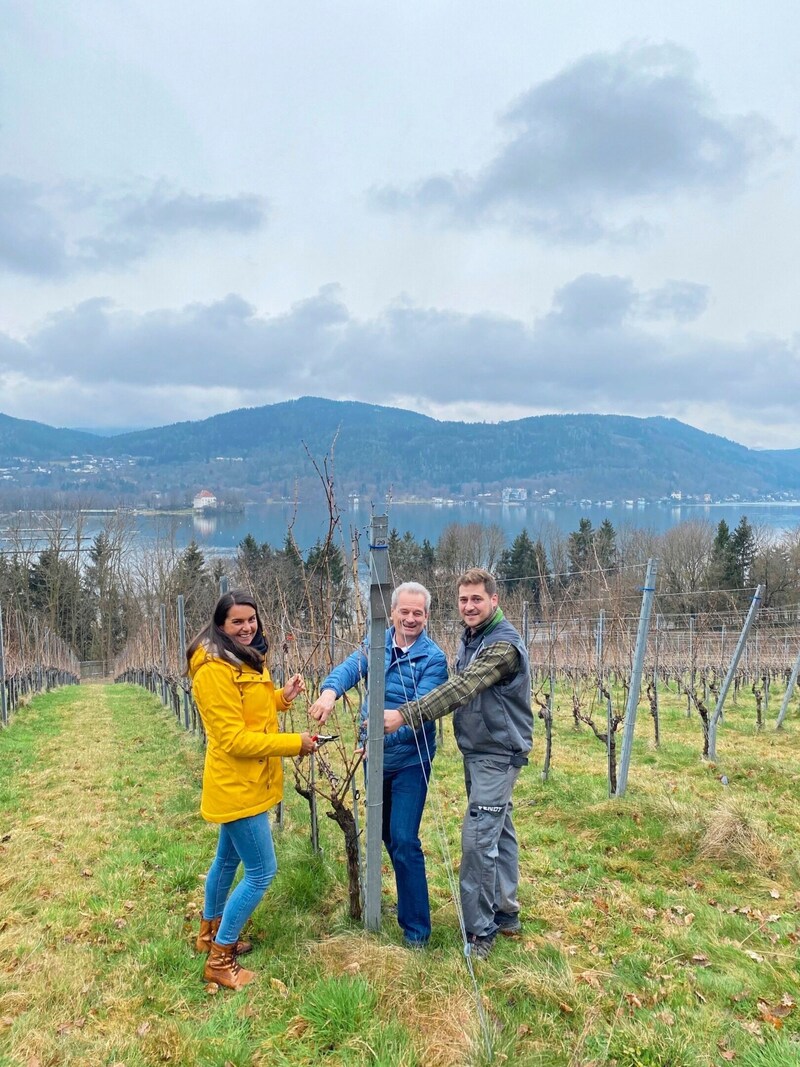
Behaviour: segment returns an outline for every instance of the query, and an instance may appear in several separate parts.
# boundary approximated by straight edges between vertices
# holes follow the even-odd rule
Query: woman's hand
[[[283,696],[287,701],[291,701],[300,693],[305,691],[305,683],[301,674],[297,673],[290,678],[283,686]]]
[[[301,748],[300,755],[302,756],[310,754],[316,751],[317,745],[315,739],[315,737],[306,732],[302,732],[300,735],[301,741]]]

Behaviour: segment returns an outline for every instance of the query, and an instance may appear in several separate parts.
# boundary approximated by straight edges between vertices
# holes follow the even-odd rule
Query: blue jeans
[[[398,922],[408,941],[424,942],[429,938],[431,931],[430,909],[424,857],[419,836],[419,829],[427,792],[427,782],[430,775],[430,764],[417,764],[394,771],[384,771],[383,792],[383,816],[382,837],[394,868],[397,892],[397,912]]]
[[[205,919],[223,917],[216,937],[217,944],[228,945],[237,941],[243,928],[275,877],[277,866],[267,811],[259,814],[220,825],[217,853],[206,878],[203,915]],[[230,892],[234,877],[240,862],[244,865],[244,875],[234,890]]]

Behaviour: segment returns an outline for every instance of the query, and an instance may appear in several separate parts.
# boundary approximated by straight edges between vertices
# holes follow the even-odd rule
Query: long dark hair
[[[242,590],[233,590],[222,595],[216,603],[210,622],[193,638],[186,650],[187,670],[198,647],[203,646],[210,654],[227,660],[246,664],[261,672],[263,666],[267,647],[263,634],[263,628],[255,600],[250,594]],[[233,639],[222,629],[231,608],[237,605],[251,606],[256,614],[257,632],[251,644],[245,645]]]

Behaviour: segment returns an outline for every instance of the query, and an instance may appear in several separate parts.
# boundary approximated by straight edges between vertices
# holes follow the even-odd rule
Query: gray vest
[[[462,638],[456,661],[456,673],[462,673],[480,651],[497,642],[506,642],[514,645],[520,656],[519,668],[514,675],[491,687],[454,714],[454,733],[460,750],[465,757],[481,755],[500,755],[510,757],[515,765],[525,765],[532,744],[533,722],[529,657],[522,638],[514,626],[504,618],[487,634],[479,634],[468,639],[466,630]]]

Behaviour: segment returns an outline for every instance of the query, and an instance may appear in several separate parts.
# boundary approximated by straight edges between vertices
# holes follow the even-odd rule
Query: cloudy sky
[[[0,412],[56,425],[107,428],[156,425],[310,394],[406,407],[442,418],[498,420],[551,412],[592,412],[671,416],[754,447],[800,447],[800,9],[795,0],[619,0],[603,6],[592,0],[334,0],[2,0],[0,18]]]

